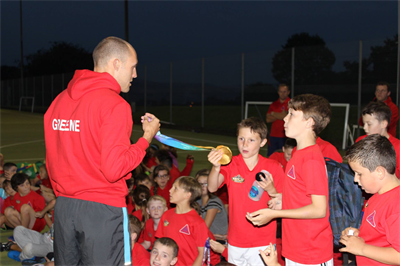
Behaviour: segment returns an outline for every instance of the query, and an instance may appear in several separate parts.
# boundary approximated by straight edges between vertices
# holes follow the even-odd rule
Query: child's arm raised
[[[220,150],[212,150],[208,155],[208,160],[213,166],[210,172],[208,179],[208,189],[210,192],[214,192],[218,190],[219,186],[223,183],[224,179],[224,176],[220,174],[220,171],[221,165],[219,162],[222,158],[223,152]]]
[[[303,207],[295,209],[280,210],[262,209],[252,213],[248,213],[246,216],[249,221],[258,226],[263,225],[269,223],[272,219],[279,218],[304,219],[312,219],[325,218],[327,211],[327,201],[326,196],[318,195],[311,195],[312,203]]]
[[[203,263],[203,259],[204,247],[197,247],[198,249],[198,255],[194,262],[193,261],[193,265],[191,266],[202,266]]]
[[[340,242],[347,247],[339,249],[340,252],[348,252],[358,256],[363,256],[379,262],[385,264],[400,265],[400,253],[392,247],[379,247],[371,245],[366,244],[362,238],[355,236],[342,235]]]

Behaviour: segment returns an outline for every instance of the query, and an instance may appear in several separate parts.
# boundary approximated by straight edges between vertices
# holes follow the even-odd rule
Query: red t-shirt
[[[369,200],[364,213],[360,229],[359,237],[363,238],[366,244],[381,247],[392,247],[398,252],[400,252],[400,210],[399,206],[400,198],[400,186],[397,187],[385,193],[381,194],[375,193]],[[356,256],[357,265],[387,265],[365,257],[360,256]]]
[[[135,243],[132,250],[131,257],[132,261],[132,265],[141,266],[146,266],[150,265],[150,254],[141,244],[137,243]]]
[[[224,181],[221,185],[221,187],[226,183],[229,196],[229,217],[228,238],[229,242],[232,246],[244,248],[265,246],[269,242],[276,243],[276,221],[274,220],[264,226],[260,227],[253,226],[253,224],[246,219],[246,213],[256,211],[260,209],[267,208],[267,204],[271,197],[265,191],[259,201],[254,201],[249,198],[249,193],[255,180],[256,174],[264,170],[268,171],[272,175],[277,192],[282,192],[282,183],[284,178],[284,174],[281,166],[278,162],[271,160],[259,155],[259,159],[257,164],[253,170],[249,170],[241,155],[233,156],[231,163],[225,166],[221,166],[221,173],[224,177]]]
[[[269,159],[275,160],[279,162],[281,165],[284,171],[285,167],[286,169],[287,162],[286,160],[283,152],[275,152],[269,156]]]
[[[161,196],[162,197],[166,200],[167,204],[167,207],[170,208],[171,208],[170,203],[170,199],[169,190],[171,189],[172,185],[172,183],[171,182],[167,182],[167,184],[165,188],[163,189],[162,190],[159,186],[157,189],[157,195]]]
[[[178,259],[177,266],[183,266],[192,265],[198,255],[198,247],[204,247],[208,236],[208,229],[204,221],[194,209],[187,213],[183,214],[175,214],[175,208],[167,211],[162,215],[156,234],[156,238],[166,237],[170,237],[176,242],[179,247]]]
[[[143,240],[151,242],[151,246],[148,248],[151,250],[156,239],[155,236],[154,224],[154,220],[151,218],[145,223],[145,227],[143,233]]]
[[[45,207],[45,201],[44,197],[31,190],[30,193],[23,197],[22,198],[18,192],[14,196],[14,201],[12,206],[19,212],[21,212],[21,209],[22,205],[27,204],[31,206],[35,212],[42,211]],[[46,225],[44,218],[36,218],[35,224],[34,225],[32,229],[39,232],[43,230]]]
[[[343,163],[343,159],[334,145],[333,145],[327,141],[324,140],[317,136],[316,143],[319,147],[323,155],[323,157],[326,157],[334,160],[340,163]],[[295,147],[292,152],[292,157],[295,152],[296,152],[297,148],[298,147]]]
[[[214,194],[218,197],[220,198],[224,205],[225,204],[229,204],[229,197],[226,185],[224,186],[223,186],[217,190]]]
[[[395,150],[396,154],[396,165],[395,174],[400,180],[400,140],[394,137],[390,134],[388,139],[392,144]],[[356,139],[356,142],[358,142],[366,137],[367,137],[367,135],[363,135]]]
[[[303,207],[312,203],[311,195],[324,195],[327,199],[327,212],[325,218],[315,219],[282,219],[282,255],[286,258],[298,263],[305,264],[320,264],[333,258],[333,237],[331,227],[329,221],[329,199],[328,180],[325,162],[320,148],[316,145],[312,145],[296,152],[289,161],[285,170],[286,174],[283,189],[282,199],[283,197],[282,209],[295,209]]]
[[[4,201],[3,204],[1,211],[1,215],[2,213],[4,216],[4,212],[6,208],[11,206],[15,206],[16,202],[15,204],[15,199],[14,199],[15,197],[8,196]]]
[[[277,119],[272,123],[270,135],[272,137],[279,137],[284,138],[285,136],[284,125],[284,121],[279,119]],[[272,112],[280,113],[283,111],[288,111],[288,103],[290,99],[289,96],[282,104],[279,99],[271,104],[268,110],[267,114],[271,113]]]

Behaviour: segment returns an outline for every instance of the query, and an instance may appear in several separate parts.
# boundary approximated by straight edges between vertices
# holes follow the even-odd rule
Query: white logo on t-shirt
[[[52,126],[53,130],[66,131],[80,132],[80,120],[73,120],[57,119],[53,119],[52,124]]]

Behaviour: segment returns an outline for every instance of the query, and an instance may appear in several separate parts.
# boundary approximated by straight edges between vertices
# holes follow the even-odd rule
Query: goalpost
[[[34,111],[34,105],[35,97],[20,97],[19,110],[21,113],[22,107],[23,104],[29,107],[28,100],[31,100],[31,107],[30,107],[32,114]]]
[[[333,107],[343,107],[345,108],[345,112],[344,127],[343,132],[342,149],[345,150],[347,146],[347,134],[349,134],[352,138],[351,134],[350,129],[348,125],[349,116],[350,104],[346,103],[331,103],[329,104]],[[272,104],[272,102],[264,102],[250,101],[246,101],[245,108],[245,119],[248,118],[249,112],[249,107],[250,105],[254,105],[255,109],[256,109],[258,114],[263,120],[265,119],[266,111],[261,112],[259,108],[258,109],[258,105],[264,106],[268,106]]]

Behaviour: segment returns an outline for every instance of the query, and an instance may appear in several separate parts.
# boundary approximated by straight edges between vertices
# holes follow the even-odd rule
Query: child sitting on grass
[[[46,215],[42,218],[36,218],[35,216],[36,212],[42,211],[45,207],[45,199],[39,195],[35,192],[31,190],[30,185],[29,178],[26,174],[22,173],[17,173],[12,177],[11,181],[11,185],[13,189],[18,192],[14,196],[14,201],[12,206],[14,209],[6,213],[6,217],[9,222],[15,227],[21,225],[27,228],[40,232],[43,230],[47,223],[50,227],[52,223],[49,217]]]
[[[143,248],[143,246],[138,243],[137,242],[142,231],[141,228],[141,223],[138,218],[132,215],[129,215],[129,221],[131,240],[132,250],[131,257],[132,261],[132,265],[148,265],[149,263],[150,258],[150,254],[147,250]]]
[[[173,239],[166,237],[161,237],[163,238],[158,238],[155,242],[152,249],[150,259],[150,266],[172,266],[176,264],[178,260],[178,256],[179,248],[177,244]]]
[[[159,225],[159,222],[164,212],[168,210],[165,199],[163,197],[156,195],[153,196],[148,200],[146,211],[150,217],[145,223],[145,227],[143,231],[143,243],[141,243],[145,249],[150,250],[152,249],[154,241],[156,240],[155,236],[155,232],[156,232]]]

